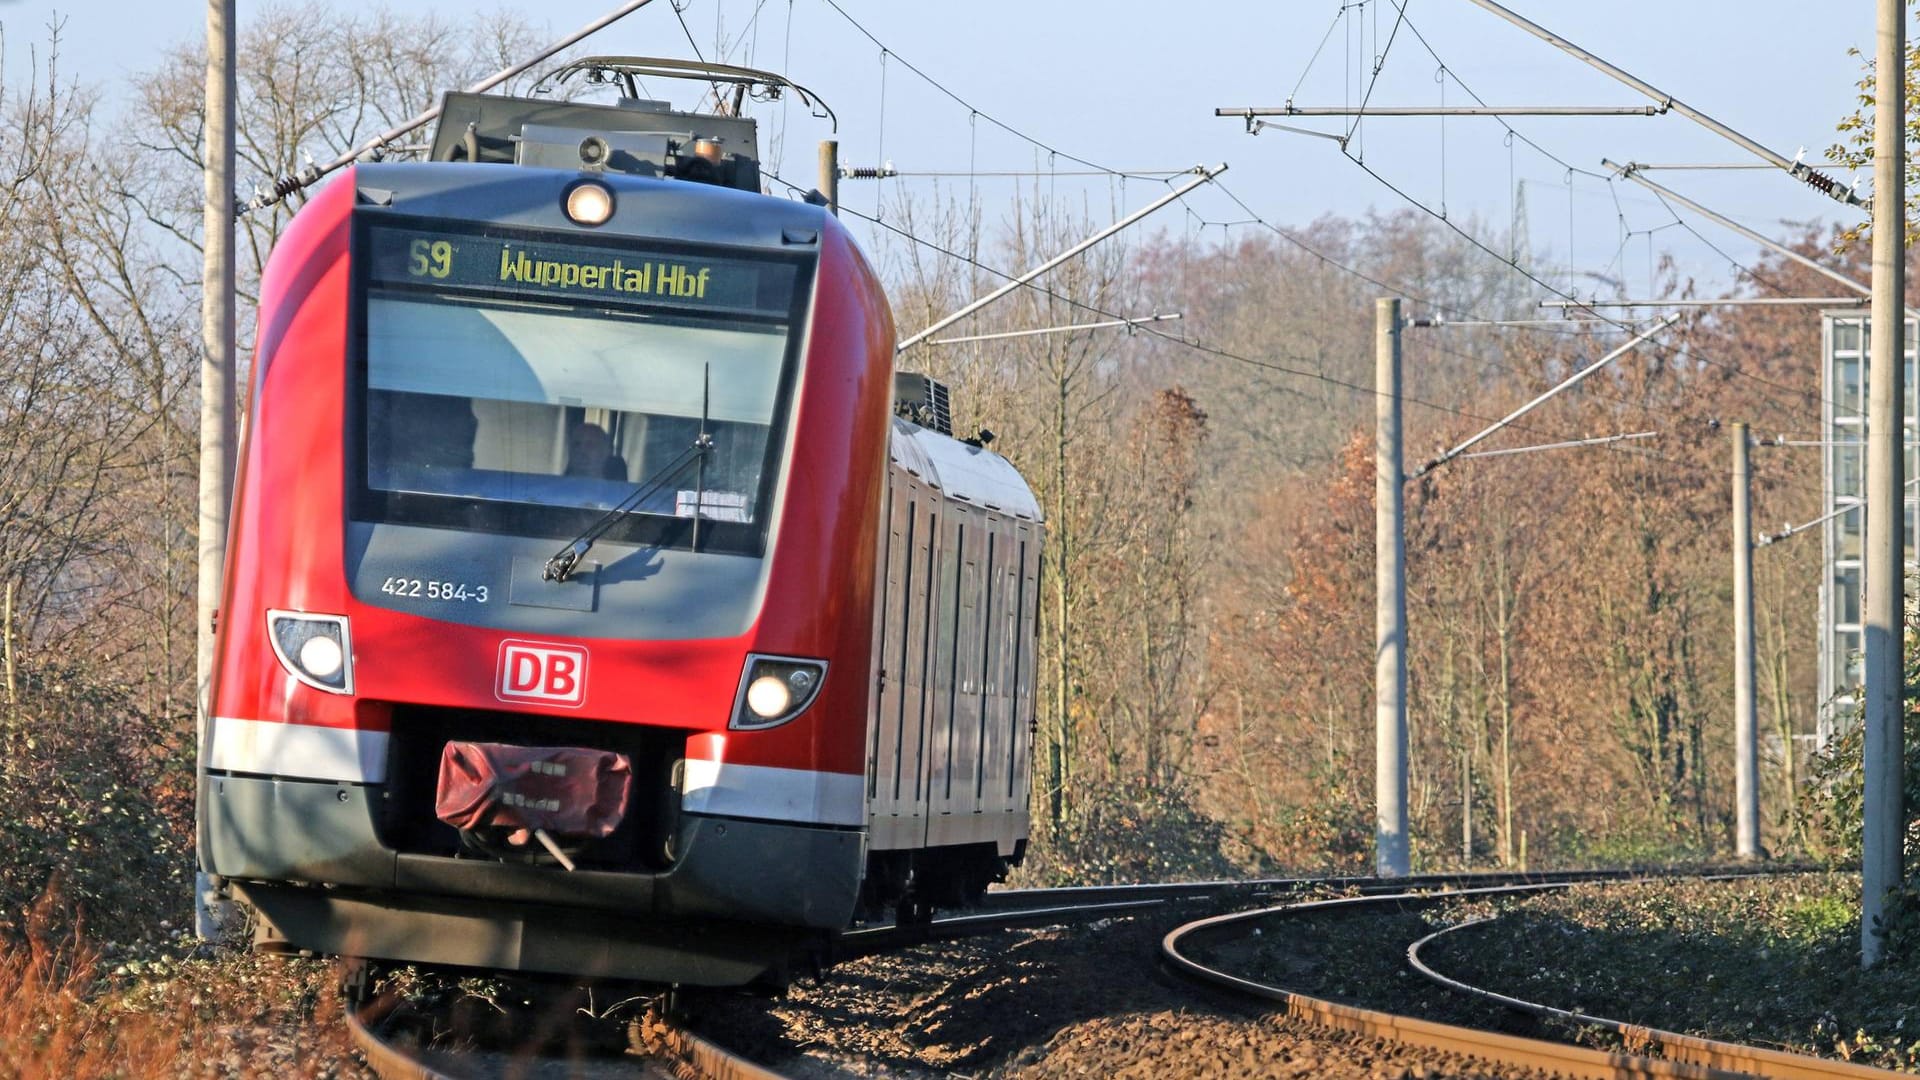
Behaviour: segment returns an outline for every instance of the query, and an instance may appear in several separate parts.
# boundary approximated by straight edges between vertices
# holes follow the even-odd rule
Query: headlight
[[[790,658],[750,655],[744,670],[740,689],[730,727],[737,729],[764,728],[785,723],[802,713],[816,697],[826,670],[825,662]]]
[[[567,191],[565,198],[565,210],[569,218],[577,224],[588,226],[597,226],[605,223],[611,216],[614,207],[612,191],[598,182],[584,181],[576,184]]]
[[[774,675],[763,675],[754,679],[749,685],[747,693],[747,704],[750,711],[757,717],[764,720],[774,719],[786,713],[792,704],[793,696],[786,681]]]
[[[271,610],[267,614],[270,644],[281,665],[297,680],[307,685],[330,693],[347,694],[352,692],[351,652],[348,621],[345,616]]]
[[[308,638],[301,647],[296,657],[297,663],[305,672],[321,679],[331,679],[341,671],[344,661],[344,654],[340,644],[331,637],[323,633]]]

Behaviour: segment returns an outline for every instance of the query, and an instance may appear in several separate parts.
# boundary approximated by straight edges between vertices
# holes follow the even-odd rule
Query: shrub
[[[1244,876],[1252,868],[1238,864],[1224,853],[1229,834],[1222,823],[1196,809],[1187,791],[1133,782],[1102,786],[1079,797],[1066,821],[1055,827],[1037,816],[1029,853],[1019,877],[1030,884],[1053,886],[1217,879]]]
[[[1837,734],[1812,762],[1813,780],[1804,797],[1813,853],[1833,863],[1857,865],[1863,839],[1863,770],[1864,725],[1861,707],[1856,702],[1837,709],[1835,720]],[[1920,962],[1920,874],[1916,874],[1916,860],[1920,855],[1920,609],[1909,603],[1906,616],[1903,671],[1905,710],[1903,721],[1904,767],[1903,783],[1904,811],[1903,864],[1906,868],[1905,879],[1889,908],[1882,932],[1887,936],[1887,960],[1896,963]]]
[[[192,749],[180,734],[188,725],[145,714],[127,690],[88,678],[84,672],[36,669],[20,688],[18,701],[10,708],[0,702],[0,798],[8,809],[0,818],[0,941],[25,932],[24,915],[53,881],[58,880],[65,910],[47,914],[67,927],[79,924],[81,911],[91,932],[109,941],[153,940],[190,917]]]

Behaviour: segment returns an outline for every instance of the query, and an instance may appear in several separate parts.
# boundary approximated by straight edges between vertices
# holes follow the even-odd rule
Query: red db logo
[[[555,706],[577,707],[583,704],[588,653],[582,648],[512,639],[502,640],[499,652],[496,696],[503,701],[526,701]]]

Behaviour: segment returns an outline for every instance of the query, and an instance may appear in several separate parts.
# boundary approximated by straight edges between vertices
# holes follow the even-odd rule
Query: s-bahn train
[[[265,272],[199,787],[201,871],[253,918],[257,946],[414,962],[704,985],[776,981],[865,910],[915,917],[978,894],[1022,859],[1028,831],[1035,609],[1043,524],[1032,492],[1005,459],[951,434],[940,384],[893,371],[894,325],[879,281],[843,226],[819,205],[761,194],[753,122],[628,99],[616,106],[450,93],[428,162],[357,164],[316,194],[281,235]]]

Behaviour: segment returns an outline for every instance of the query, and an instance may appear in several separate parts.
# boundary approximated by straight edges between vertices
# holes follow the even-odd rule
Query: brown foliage
[[[346,1038],[339,999],[324,965],[233,956],[221,962],[183,960],[176,954],[151,950],[107,973],[104,953],[64,922],[65,901],[51,888],[33,907],[20,938],[0,955],[0,1078],[64,1077],[77,1080],[292,1075],[321,1077],[362,1076]],[[154,976],[129,974],[150,968]]]

